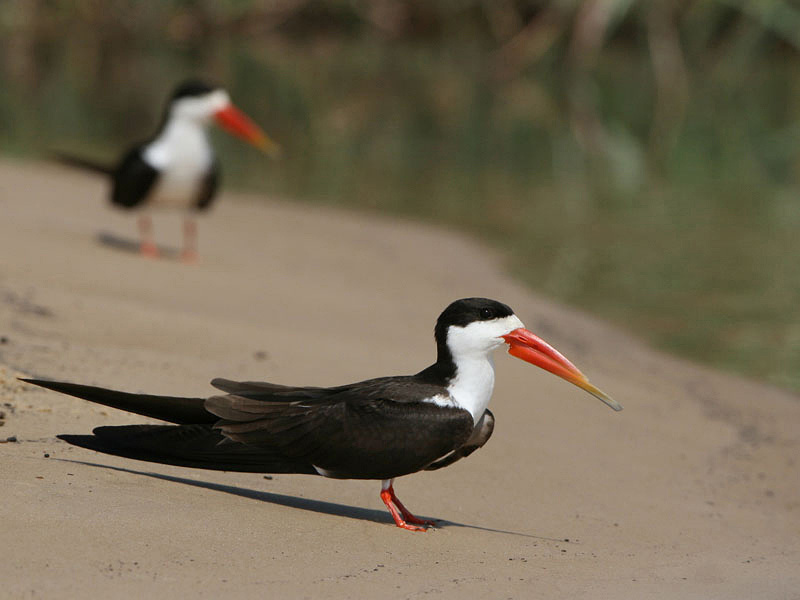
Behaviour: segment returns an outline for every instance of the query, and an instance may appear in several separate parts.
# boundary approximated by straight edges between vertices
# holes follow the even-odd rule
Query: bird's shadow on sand
[[[140,244],[139,240],[118,235],[118,234],[106,231],[101,231],[96,234],[95,238],[97,243],[102,246],[113,250],[130,254],[140,254]],[[158,245],[159,257],[163,259],[176,260],[180,258],[180,251],[176,248]]]
[[[125,468],[71,459],[55,459],[64,462],[128,473],[230,494],[241,497],[312,512],[384,524],[394,523],[387,511],[357,507],[336,503],[293,496],[272,492],[261,491],[211,482]],[[560,539],[512,531],[496,529],[437,519],[435,529],[446,529],[452,527],[461,527],[490,532],[557,542],[564,542]]]

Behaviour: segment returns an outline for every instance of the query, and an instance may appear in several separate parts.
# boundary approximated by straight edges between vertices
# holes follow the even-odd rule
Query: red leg
[[[181,257],[184,263],[195,263],[198,261],[197,242],[197,227],[195,221],[187,216],[184,222],[183,233],[184,231],[184,246]]]
[[[393,489],[392,480],[387,480],[383,482],[382,490],[380,494],[381,498],[386,505],[393,517],[397,526],[406,529],[413,531],[427,531],[427,527],[435,524],[435,522],[418,519],[404,507],[397,497]],[[421,524],[422,527],[416,526]]]
[[[406,522],[428,526],[433,526],[437,523],[432,520],[426,520],[415,517],[402,503],[396,495],[391,484],[387,490],[389,493],[393,503],[400,511]]]
[[[141,238],[140,251],[143,257],[152,258],[158,258],[159,252],[157,247],[152,238],[152,223],[149,215],[143,215],[139,217],[138,224]]]

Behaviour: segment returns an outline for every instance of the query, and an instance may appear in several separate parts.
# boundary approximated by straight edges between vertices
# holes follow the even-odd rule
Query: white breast
[[[178,208],[185,209],[191,207],[196,200],[198,191],[213,161],[213,152],[203,125],[193,121],[173,118],[167,125],[161,135],[144,148],[143,157],[148,164],[159,171],[159,177],[148,205],[154,208]]]
[[[448,392],[456,404],[470,412],[476,425],[488,407],[493,392],[495,377],[493,360],[491,355],[476,357],[459,357],[456,361],[456,375],[448,386]]]

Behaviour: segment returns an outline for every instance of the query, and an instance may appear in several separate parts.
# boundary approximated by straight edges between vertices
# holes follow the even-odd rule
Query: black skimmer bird
[[[434,331],[438,354],[436,362],[415,375],[383,377],[335,387],[296,387],[263,382],[238,382],[217,378],[210,383],[225,394],[202,398],[169,397],[127,393],[71,383],[29,379],[24,381],[107,406],[170,422],[176,425],[105,426],[94,429],[93,435],[59,435],[71,444],[122,457],[181,466],[241,472],[311,474],[334,478],[382,480],[380,495],[398,527],[419,531],[434,523],[415,518],[398,499],[393,488],[393,479],[422,470],[435,470],[451,464],[482,447],[492,434],[495,419],[487,407],[494,387],[493,351],[506,343],[511,354],[563,378],[591,393],[615,410],[622,410],[619,404],[590,383],[584,375],[558,351],[529,331],[507,305],[481,297],[455,301],[440,314]]]
[[[187,81],[177,87],[168,101],[159,129],[152,137],[128,150],[115,166],[102,165],[89,160],[60,153],[54,155],[61,162],[108,175],[112,179],[111,201],[114,206],[129,210],[169,208],[191,211],[202,211],[208,208],[214,199],[219,181],[219,166],[206,132],[213,119],[228,132],[248,142],[272,156],[278,153],[279,148],[250,118],[233,105],[226,90],[200,81]],[[152,238],[152,220],[146,212],[139,217],[142,254],[149,257],[158,257],[158,250]],[[184,221],[184,244],[182,256],[187,262],[197,259],[196,240],[196,224],[190,216]]]

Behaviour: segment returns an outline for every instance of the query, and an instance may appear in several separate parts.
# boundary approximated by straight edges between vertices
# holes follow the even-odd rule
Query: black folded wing
[[[441,387],[419,382],[413,376],[376,379],[334,388],[292,387],[267,383],[214,380],[214,386],[230,393],[205,399],[135,394],[76,384],[38,380],[25,381],[104,405],[179,424],[175,426],[143,425],[96,428],[93,436],[59,436],[70,443],[107,453],[147,461],[209,469],[279,473],[317,473],[340,478],[388,479],[418,471],[462,447],[475,430],[470,412],[447,403]]]

